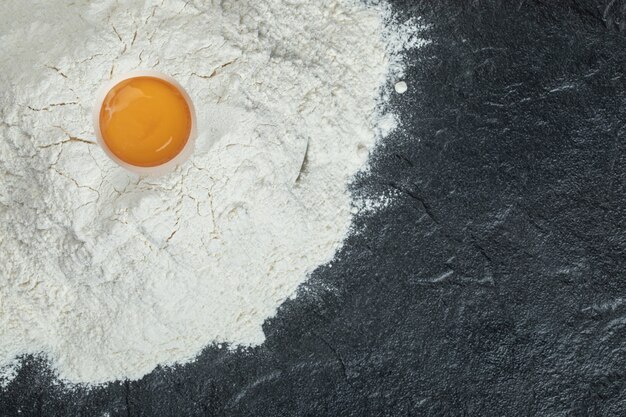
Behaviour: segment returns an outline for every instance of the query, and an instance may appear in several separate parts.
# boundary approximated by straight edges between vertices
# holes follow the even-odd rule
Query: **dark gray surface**
[[[626,140],[626,120],[624,12],[623,2],[561,1],[467,1],[393,2],[401,16],[419,16],[432,25],[428,35],[434,43],[412,55],[407,76],[409,92],[394,97],[392,105],[401,109],[405,130],[388,139],[374,154],[373,170],[353,183],[355,194],[375,196],[397,192],[394,204],[377,214],[358,216],[354,227],[361,232],[350,238],[332,267],[320,267],[295,301],[286,302],[276,317],[265,324],[267,343],[253,350],[233,353],[208,347],[198,361],[172,370],[158,369],[139,381],[114,383],[98,389],[66,391],[53,383],[45,364],[30,357],[17,379],[0,393],[0,416],[431,416],[626,415]]]

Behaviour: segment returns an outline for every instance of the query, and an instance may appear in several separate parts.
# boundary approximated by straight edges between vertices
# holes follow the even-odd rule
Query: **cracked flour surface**
[[[346,188],[351,176],[362,166],[376,137],[375,104],[391,62],[381,37],[384,11],[380,6],[363,6],[350,1],[268,0],[183,1],[87,2],[38,1],[26,8],[18,0],[7,0],[0,7],[0,40],[5,56],[0,69],[0,359],[6,381],[16,357],[29,353],[46,355],[62,380],[79,383],[99,383],[120,378],[139,378],[157,366],[190,360],[207,344],[256,345],[265,340],[261,325],[318,265],[330,260],[350,227],[351,203]],[[95,144],[90,110],[98,87],[113,75],[136,69],[154,69],[173,76],[189,91],[197,110],[199,135],[195,155],[173,174],[158,179],[138,178],[116,166]]]

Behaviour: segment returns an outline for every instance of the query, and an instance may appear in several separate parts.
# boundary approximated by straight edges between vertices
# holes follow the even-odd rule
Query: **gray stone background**
[[[354,226],[362,232],[350,238],[331,268],[320,266],[297,299],[285,303],[277,316],[264,324],[267,342],[256,349],[233,352],[209,346],[196,362],[173,369],[158,369],[138,381],[117,382],[90,390],[78,388],[69,391],[55,383],[44,361],[28,356],[18,377],[0,393],[0,416],[601,416],[626,415],[626,51],[624,2],[578,0],[396,1],[393,6],[402,17],[419,16],[432,25],[427,34],[433,43],[408,57],[408,93],[394,96],[391,105],[400,112],[405,126],[373,154],[373,169],[355,180],[352,188],[355,195],[378,196],[397,191],[395,202],[381,213],[359,215]]]

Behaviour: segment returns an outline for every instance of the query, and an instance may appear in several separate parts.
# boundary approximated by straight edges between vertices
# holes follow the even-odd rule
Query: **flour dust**
[[[377,137],[395,127],[393,117],[381,115],[376,104],[401,74],[400,51],[420,45],[418,21],[393,26],[385,3],[366,5],[348,0],[254,0],[131,2],[34,1],[25,9],[19,0],[4,0],[0,21],[0,43],[7,59],[0,62],[0,365],[6,385],[20,368],[16,358],[24,354],[44,354],[61,381],[95,384],[122,378],[138,379],[158,366],[190,361],[207,345],[253,346],[264,342],[262,325],[318,265],[328,262],[341,245],[351,225],[351,198],[346,188],[352,176],[363,166]],[[114,75],[137,69],[152,69],[174,76],[189,92],[197,110],[199,135],[195,155],[174,173],[157,179],[135,177],[117,166],[95,144],[90,109],[99,86]]]

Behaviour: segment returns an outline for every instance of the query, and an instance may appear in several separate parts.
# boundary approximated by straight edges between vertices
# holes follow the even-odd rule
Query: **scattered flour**
[[[19,0],[5,0],[0,17],[0,43],[7,58],[0,65],[0,363],[4,370],[0,382],[7,383],[15,374],[19,354],[45,354],[61,379],[74,383],[100,383],[121,378],[138,379],[159,365],[192,360],[207,344],[257,345],[265,341],[261,325],[318,265],[330,261],[350,228],[352,207],[346,184],[363,165],[376,137],[393,130],[394,117],[381,115],[376,106],[387,76],[403,74],[399,53],[407,47],[420,47],[419,21],[393,26],[384,3],[364,5],[350,0],[253,0],[133,2],[119,6],[116,1],[89,2],[33,1],[26,9]],[[90,115],[96,89],[113,75],[136,69],[153,69],[173,76],[189,91],[197,110],[199,137],[193,158],[171,175],[156,179],[138,178],[118,167],[95,145]]]

